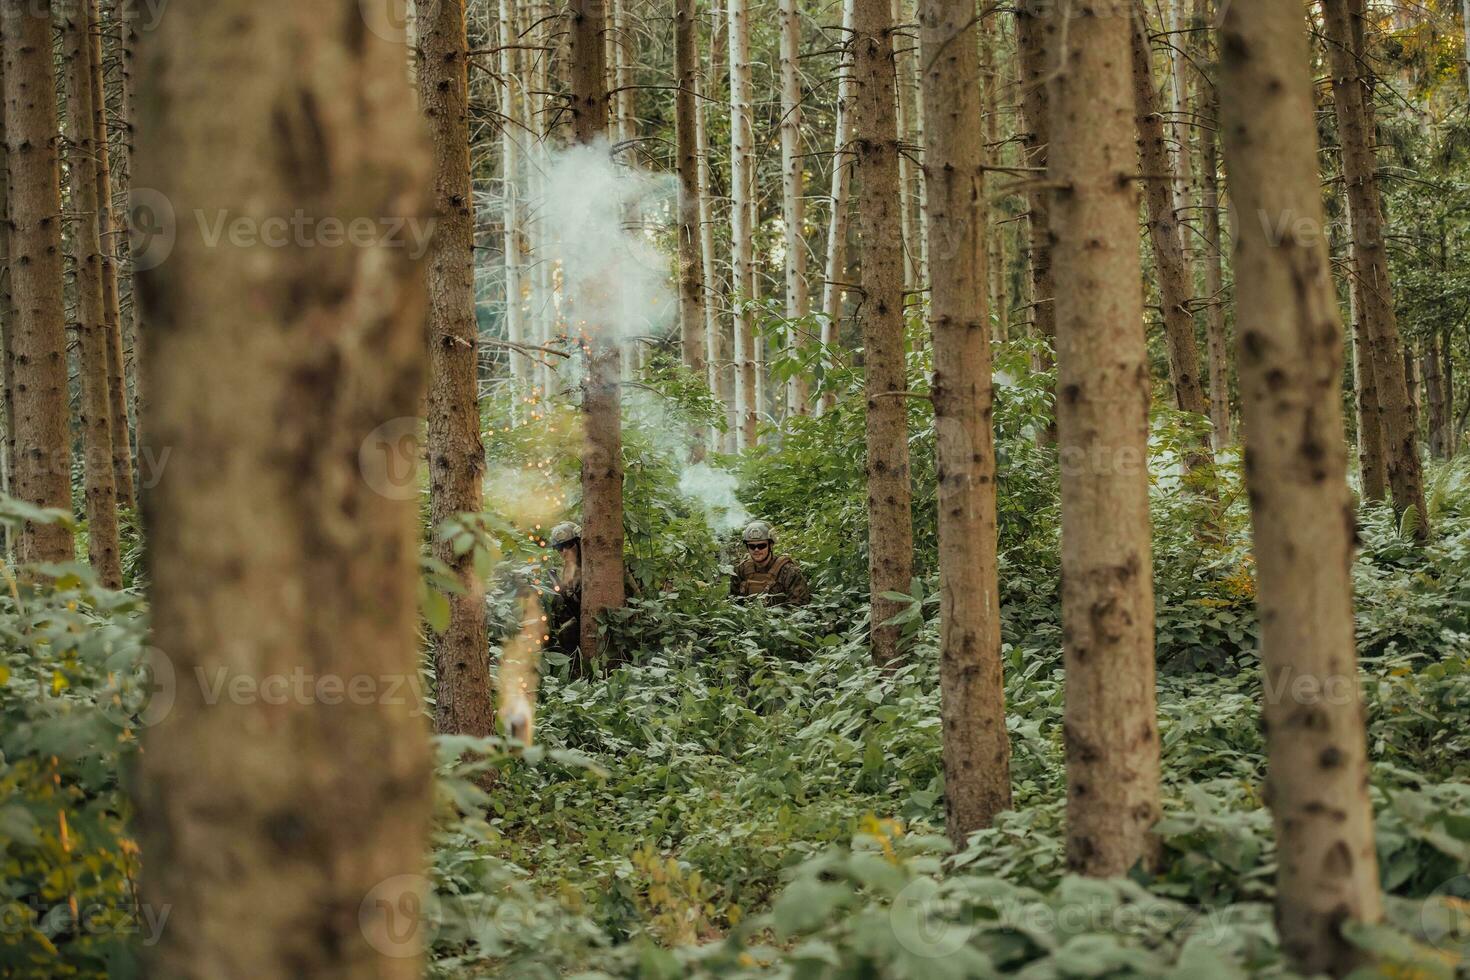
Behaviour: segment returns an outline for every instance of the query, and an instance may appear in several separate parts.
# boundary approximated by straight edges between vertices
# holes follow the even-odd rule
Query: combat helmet
[[[763,542],[774,544],[775,538],[772,526],[767,521],[757,520],[748,524],[744,530],[742,536],[743,542],[747,544]]]
[[[582,535],[582,528],[574,522],[564,522],[555,526],[551,531],[548,542],[551,548],[558,549],[566,545],[579,541]]]

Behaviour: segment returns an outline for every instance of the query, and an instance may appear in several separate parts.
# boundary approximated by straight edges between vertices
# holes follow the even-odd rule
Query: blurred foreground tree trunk
[[[1263,713],[1269,768],[1266,797],[1274,816],[1278,856],[1276,923],[1285,950],[1301,973],[1344,976],[1368,957],[1341,933],[1347,921],[1372,922],[1382,917],[1362,707],[1358,687],[1352,599],[1353,508],[1347,483],[1341,412],[1342,325],[1323,236],[1272,236],[1282,217],[1324,228],[1308,48],[1300,8],[1270,0],[1232,0],[1224,15],[1222,94],[1224,145],[1237,212],[1264,219],[1239,221],[1236,247],[1238,366],[1262,635]]]
[[[142,901],[171,911],[170,926],[148,954],[150,977],[417,978],[423,969],[424,924],[414,916],[424,898],[431,767],[418,683],[418,415],[423,391],[425,278],[418,253],[395,234],[341,240],[331,226],[421,227],[428,221],[430,157],[405,71],[405,48],[353,9],[283,0],[176,5],[139,32],[137,184],[167,198],[180,216],[172,254],[137,277],[150,326],[148,422],[150,444],[170,448],[169,466],[144,498],[152,595],[155,695],[139,761],[137,803],[144,853]],[[307,217],[306,242],[269,243],[297,214]],[[205,226],[219,215],[240,231],[214,239]]]
[[[1139,257],[1136,129],[1129,18],[1118,15],[1115,0],[1077,0],[1057,36],[1066,40],[1051,87],[1050,213],[1056,288],[1058,417],[1062,515],[1062,606],[1065,671],[1065,741],[1068,793],[1067,857],[1070,869],[1091,876],[1116,876],[1154,860],[1158,844],[1149,830],[1160,815],[1159,746],[1155,700],[1154,613],[1147,468],[1150,379],[1144,332]]]
[[[931,299],[930,316],[934,349],[933,397],[938,445],[938,513],[941,608],[940,686],[947,829],[956,850],[962,849],[969,834],[990,824],[996,813],[1010,807],[1009,742],[1005,721],[997,558],[997,514],[990,328],[986,305],[985,187],[980,72],[976,21],[967,6],[940,0],[920,0],[921,81],[927,144],[924,159],[928,240],[947,246],[930,252]]]

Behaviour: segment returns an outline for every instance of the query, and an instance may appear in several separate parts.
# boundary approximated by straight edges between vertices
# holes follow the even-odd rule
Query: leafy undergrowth
[[[537,739],[574,754],[508,769],[482,821],[458,822],[439,850],[441,885],[464,921],[441,937],[436,971],[454,977],[494,966],[524,977],[590,969],[615,976],[973,976],[1015,971],[1027,976],[1285,975],[1271,921],[1274,857],[1270,820],[1260,798],[1263,766],[1255,672],[1161,675],[1159,692],[1165,777],[1164,865],[1156,875],[1105,883],[1067,877],[1063,857],[1062,677],[1056,661],[1006,649],[1015,808],[954,856],[943,839],[935,642],[932,622],[919,630],[911,663],[889,677],[871,668],[860,638],[863,625],[834,605],[792,614],[663,596],[643,602],[613,629],[633,660],[604,682],[546,680]],[[1464,947],[1466,918],[1433,896],[1470,897],[1470,737],[1464,729],[1470,697],[1470,662],[1458,641],[1441,650],[1369,656],[1364,664],[1382,878],[1390,898],[1390,925],[1362,931],[1357,940],[1416,975],[1447,975]],[[510,881],[523,891],[519,900],[491,898]]]
[[[1003,616],[1014,807],[954,855],[943,840],[937,681],[936,586],[925,557],[903,623],[913,654],[901,670],[882,675],[868,664],[860,524],[831,537],[813,514],[852,521],[854,489],[817,471],[807,483],[774,474],[758,507],[784,527],[821,588],[818,602],[805,610],[773,611],[729,603],[716,561],[693,562],[674,547],[651,553],[650,587],[607,626],[626,663],[600,681],[571,680],[555,657],[541,686],[536,746],[519,754],[491,746],[501,779],[487,795],[454,764],[463,742],[443,740],[431,921],[433,975],[673,977],[1222,976],[1287,975],[1271,920],[1275,855],[1269,815],[1263,807],[1254,585],[1237,482],[1227,465],[1212,515],[1219,538],[1199,542],[1200,504],[1167,484],[1155,487],[1155,570],[1165,805],[1159,872],[1106,883],[1068,877],[1063,858],[1062,684],[1054,523],[1046,519],[1002,529]],[[123,777],[152,707],[143,659],[144,610],[136,598],[95,589],[85,568],[67,566],[48,589],[0,588],[0,903],[0,976],[126,976],[161,927],[134,904],[139,864]],[[1366,508],[1359,523],[1358,632],[1387,923],[1353,932],[1393,976],[1448,977],[1470,957],[1470,484],[1462,465],[1437,469],[1430,504],[1437,538],[1421,551],[1382,508]],[[654,461],[630,506],[638,520],[699,522]],[[1054,487],[1010,475],[1005,509],[1046,514]],[[778,459],[756,460],[754,467],[805,467],[817,453],[795,432]],[[811,443],[823,442],[850,418],[812,421]]]

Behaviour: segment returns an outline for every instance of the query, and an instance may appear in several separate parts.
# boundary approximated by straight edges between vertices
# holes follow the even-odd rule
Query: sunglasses
[[[760,543],[748,543],[746,546],[748,550],[753,551],[765,550],[770,547],[769,543],[764,542]]]

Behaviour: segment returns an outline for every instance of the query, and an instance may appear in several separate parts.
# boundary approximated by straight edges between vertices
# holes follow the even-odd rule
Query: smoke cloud
[[[670,329],[677,311],[670,258],[657,248],[647,232],[652,223],[668,223],[675,187],[672,178],[655,176],[635,167],[620,166],[612,160],[606,142],[566,149],[551,155],[545,176],[543,200],[531,202],[541,232],[555,242],[570,300],[569,333],[575,338],[579,331],[610,341],[625,341],[633,337],[661,334]]]

